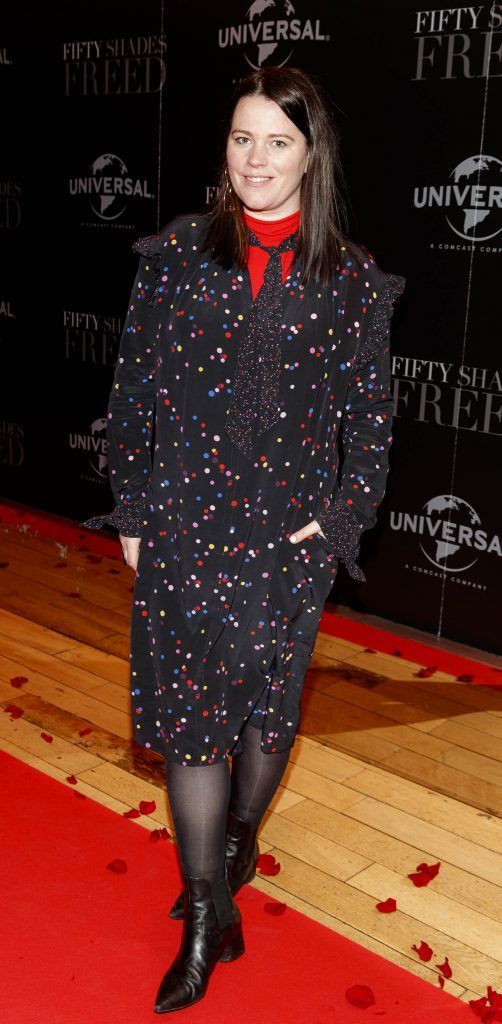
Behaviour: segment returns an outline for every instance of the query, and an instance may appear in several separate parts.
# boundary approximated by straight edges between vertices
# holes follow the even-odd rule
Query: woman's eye
[[[239,145],[241,145],[250,141],[248,137],[240,136],[239,137],[235,137],[234,141]],[[277,139],[273,141],[273,145],[278,148],[283,148],[288,144],[283,140]]]

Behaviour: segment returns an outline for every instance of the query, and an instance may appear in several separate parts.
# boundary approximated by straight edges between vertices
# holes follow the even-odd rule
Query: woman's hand
[[[293,543],[297,543],[314,534],[319,532],[324,539],[327,539],[321,529],[319,523],[315,520],[314,520],[291,535],[289,539]]]
[[[119,533],[119,537],[121,544],[125,563],[136,571],[138,561],[141,538],[125,537]]]

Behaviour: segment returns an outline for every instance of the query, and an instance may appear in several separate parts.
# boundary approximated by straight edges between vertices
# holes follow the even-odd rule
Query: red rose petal
[[[151,842],[166,841],[170,839],[170,836],[167,829],[164,827],[160,829],[155,829],[149,833],[149,838]]]
[[[264,853],[260,854],[257,863],[257,865],[261,867],[271,866],[275,864],[275,858],[273,855]]]
[[[133,808],[123,813],[124,818],[133,819],[137,818],[141,816],[141,814],[139,810],[135,808]]]
[[[396,900],[392,898],[388,898],[388,899],[382,902],[376,904],[376,909],[382,913],[391,913],[397,910],[397,905]]]
[[[72,591],[74,592],[69,592],[67,596],[71,597],[72,598],[81,598],[81,594],[80,592]]]
[[[349,1004],[361,1008],[367,1008],[375,1003],[373,991],[367,985],[355,985],[346,990],[345,997]]]
[[[156,810],[156,805],[155,801],[140,801],[139,805],[139,809],[141,814],[147,815],[151,813]]]
[[[392,655],[395,657],[403,657],[401,650],[395,649],[392,651]]]
[[[125,873],[127,870],[127,865],[125,861],[119,858],[117,858],[108,864],[106,868],[117,874]]]
[[[77,779],[74,775],[69,775],[71,776],[66,777],[66,781],[70,784],[73,785],[77,784],[78,780]]]
[[[79,731],[78,735],[82,737],[89,734],[93,732],[93,729],[90,727],[85,727],[85,728]]]
[[[86,559],[90,562],[94,564],[98,564],[102,562],[103,558],[104,557],[100,555],[95,553],[90,552],[86,554]]]
[[[23,709],[22,709],[15,705],[7,705],[4,709],[5,712],[10,714],[12,719],[17,719],[21,717],[24,713]]]
[[[48,743],[52,743],[54,738],[52,735],[43,732],[39,735]]]
[[[474,677],[473,675],[468,673],[463,673],[465,674],[458,675],[456,678],[457,681],[468,682],[470,682],[469,683],[474,681]]]
[[[86,799],[86,796],[80,791],[76,790],[75,792],[74,790],[74,796],[80,799]]]
[[[416,887],[423,887],[429,884],[430,881],[438,874],[441,862],[431,865],[429,865],[424,862],[418,865],[415,873],[408,874],[408,876]]]
[[[19,688],[23,685],[28,681],[28,677],[20,676],[16,676],[10,679],[10,684],[15,688]]]
[[[280,916],[285,913],[286,908],[286,904],[277,902],[273,903],[269,902],[264,904],[264,911],[268,913],[273,916]]]
[[[367,648],[366,648],[363,651],[363,653],[369,653],[373,654],[378,652],[375,649]]]
[[[5,562],[0,562],[0,569],[3,568],[5,568],[9,566],[9,562],[7,561],[3,561]]]
[[[444,978],[442,975],[438,975],[438,982],[441,988],[443,989],[444,987]]]
[[[261,873],[268,876],[276,876],[280,872],[281,868],[280,862],[274,865],[266,870],[261,867]]]
[[[421,872],[417,874],[413,873],[408,875],[408,876],[416,887],[423,887],[427,885],[430,880],[426,873]]]
[[[485,1024],[490,1024],[494,1021],[502,1020],[500,1015],[500,1011],[490,1006],[486,995],[482,995],[479,999],[469,999],[469,1007],[478,1018]]]
[[[430,878],[434,878],[438,874],[441,862],[437,862],[434,864],[428,864],[425,862],[421,862],[417,867],[417,872],[427,873]]]
[[[441,971],[445,978],[451,978],[452,974],[452,970],[449,964],[448,957],[445,957],[444,964],[436,964],[435,966]]]
[[[413,945],[411,948],[416,951],[422,961],[427,962],[430,960],[433,955],[433,951],[429,945],[424,941],[422,940],[420,947]]]
[[[54,567],[59,569],[60,568],[65,568],[68,566],[68,562],[64,560],[61,560],[56,563],[54,563]]]
[[[257,868],[263,875],[274,876],[278,874],[281,868],[280,863],[276,862],[274,856],[270,854],[260,854],[256,866]]]
[[[150,842],[156,842],[160,840],[164,840],[165,841],[171,839],[167,828],[163,827],[161,828],[152,830],[149,835]]]
[[[490,985],[487,986],[488,1000],[490,1005],[498,1009],[502,1007],[502,994],[492,989]]]
[[[482,1018],[485,1012],[485,1009],[487,1005],[487,998],[488,997],[484,996],[476,1000],[468,1000],[469,1005],[473,1011],[478,1017]]]
[[[419,678],[428,678],[438,671],[437,666],[432,666],[426,667],[421,668],[418,672],[412,674]]]

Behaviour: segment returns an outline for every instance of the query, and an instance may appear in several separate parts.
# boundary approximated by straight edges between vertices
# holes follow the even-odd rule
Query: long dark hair
[[[228,269],[236,263],[242,270],[246,264],[246,228],[242,202],[233,189],[227,172],[226,147],[235,108],[242,97],[259,95],[273,100],[305,136],[309,155],[308,166],[302,180],[300,199],[300,219],[298,243],[295,253],[295,260],[301,256],[303,282],[308,283],[311,279],[327,286],[342,263],[342,245],[358,260],[358,256],[345,236],[347,216],[346,187],[339,154],[339,135],[321,85],[315,77],[298,68],[269,66],[248,75],[238,83],[231,98],[224,126],[224,151],[220,166],[216,196],[209,208],[210,215],[205,240],[205,247],[214,259]]]

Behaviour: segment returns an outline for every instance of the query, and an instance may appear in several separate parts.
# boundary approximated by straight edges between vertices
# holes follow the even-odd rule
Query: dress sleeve
[[[356,561],[359,553],[361,533],[375,525],[377,510],[384,496],[388,467],[388,457],[392,439],[391,431],[393,404],[391,394],[390,351],[390,326],[395,301],[402,293],[407,279],[388,274],[373,308],[373,314],[364,339],[352,366],[346,401],[341,423],[343,457],[340,482],[316,518],[333,551],[344,563],[351,577],[364,583],[366,578]]]
[[[157,303],[159,299],[159,283],[161,257],[158,251],[158,236],[151,235],[134,243],[133,249],[140,254],[139,264],[132,290],[119,348],[119,353],[108,403],[106,427],[109,480],[116,507],[109,513],[88,519],[78,524],[89,529],[98,529],[105,525],[113,526],[124,536],[139,537],[147,505],[146,492],[151,473],[151,442],[156,394],[155,380]]]

